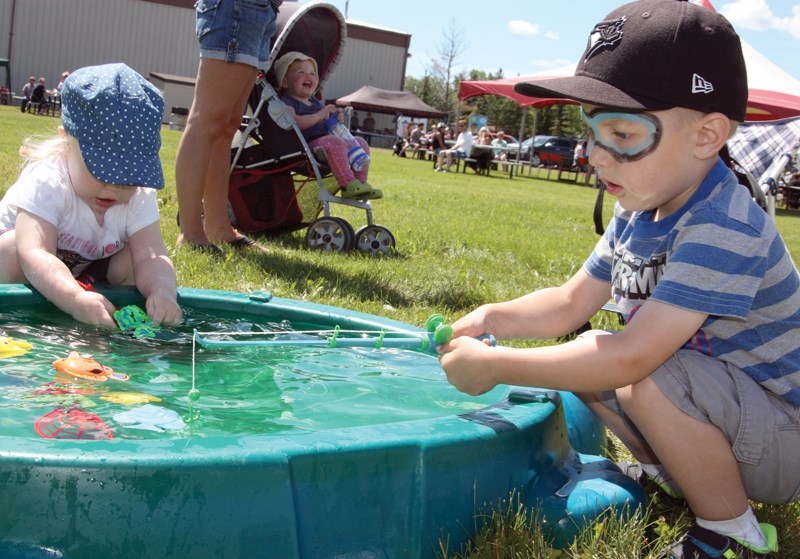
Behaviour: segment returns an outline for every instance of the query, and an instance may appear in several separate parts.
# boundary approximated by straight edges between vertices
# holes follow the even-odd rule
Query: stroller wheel
[[[322,250],[339,252],[349,250],[353,247],[353,242],[355,235],[351,226],[347,221],[341,218],[322,217],[312,222],[308,227],[306,235],[306,244],[309,248]]]
[[[395,245],[395,239],[392,233],[385,227],[378,225],[369,225],[361,228],[355,233],[355,246],[360,250],[375,255],[382,255],[389,254],[393,249]]]

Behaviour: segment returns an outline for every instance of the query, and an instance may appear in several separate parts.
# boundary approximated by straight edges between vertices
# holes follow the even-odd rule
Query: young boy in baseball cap
[[[26,142],[20,150],[27,163],[16,183],[9,188],[0,204],[0,283],[29,283],[49,300],[80,322],[114,328],[114,305],[90,286],[96,283],[134,284],[146,299],[146,310],[154,323],[176,324],[183,316],[178,304],[176,275],[161,236],[156,191],[165,186],[159,154],[164,101],[158,89],[125,64],[110,64],[79,69],[65,80],[61,91],[62,121],[58,136],[42,142]]]
[[[747,499],[768,503],[787,503],[800,497],[800,275],[773,223],[717,155],[745,116],[748,88],[739,37],[725,18],[709,9],[678,0],[642,0],[619,7],[595,26],[573,77],[518,84],[518,93],[578,100],[589,132],[590,162],[617,202],[610,225],[581,270],[560,287],[539,290],[512,301],[481,306],[453,324],[455,336],[442,350],[441,363],[451,383],[469,394],[480,394],[501,383],[572,391],[578,394],[630,450],[639,463],[626,465],[629,474],[654,481],[673,496],[684,496],[697,521],[669,551],[671,557],[682,559],[774,557],[778,549],[774,526],[758,523]],[[573,331],[592,317],[610,298],[623,310],[628,325],[616,334],[592,331],[564,344],[537,348],[490,347],[473,338],[488,332],[499,338],[553,338]]]

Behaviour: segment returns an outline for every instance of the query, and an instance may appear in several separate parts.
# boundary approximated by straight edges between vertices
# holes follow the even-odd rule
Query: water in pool
[[[465,413],[490,405],[506,395],[501,387],[478,398],[466,396],[448,384],[435,356],[421,352],[395,349],[369,349],[290,346],[248,346],[209,350],[192,343],[194,330],[207,332],[302,331],[314,329],[314,325],[247,321],[210,315],[188,308],[183,325],[160,332],[161,339],[135,338],[129,334],[104,331],[76,323],[61,312],[5,312],[0,334],[32,343],[32,349],[23,355],[0,359],[0,434],[8,436],[138,439],[209,437],[236,434],[275,434],[391,423]],[[131,377],[126,381],[110,378],[102,383],[61,374],[53,367],[54,360],[67,357],[71,351],[90,355],[102,365]]]

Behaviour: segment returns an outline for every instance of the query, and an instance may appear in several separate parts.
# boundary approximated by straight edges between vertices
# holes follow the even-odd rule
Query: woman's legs
[[[245,64],[229,63],[215,59],[201,58],[199,66],[194,98],[176,157],[176,184],[180,218],[180,232],[177,243],[187,242],[196,245],[231,241],[240,236],[229,222],[227,207],[231,141],[241,121],[247,99],[253,87],[258,69]]]

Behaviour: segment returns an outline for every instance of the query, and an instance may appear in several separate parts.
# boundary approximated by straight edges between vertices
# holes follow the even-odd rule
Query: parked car
[[[556,153],[563,157],[571,158],[573,157],[576,140],[572,138],[542,135],[538,135],[534,137],[526,139],[519,145],[509,146],[509,158],[516,158],[517,151],[520,150],[520,159],[527,161],[532,158],[532,165],[537,166],[541,163],[540,156],[541,152]]]
[[[507,143],[509,148],[513,145],[517,145],[518,141],[515,137],[509,134],[504,132],[504,138]],[[493,140],[497,137],[497,133],[495,132],[490,132],[489,134],[492,140]]]

